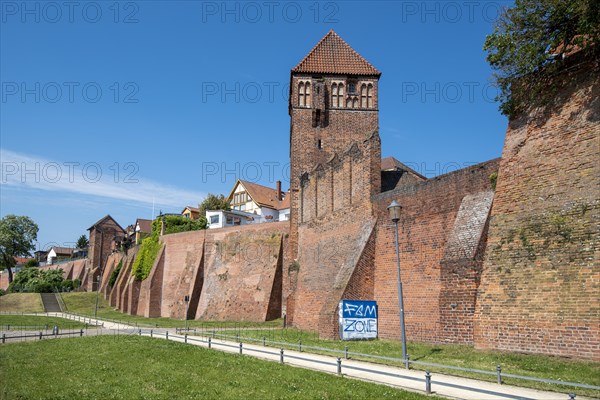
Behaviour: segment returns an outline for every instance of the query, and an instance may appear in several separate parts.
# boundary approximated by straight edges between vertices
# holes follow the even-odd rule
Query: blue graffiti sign
[[[339,316],[340,336],[342,340],[372,339],[377,338],[377,319],[378,313],[376,301],[350,300],[342,300],[339,304]]]

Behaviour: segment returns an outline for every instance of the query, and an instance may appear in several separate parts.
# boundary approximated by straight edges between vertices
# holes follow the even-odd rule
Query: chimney
[[[281,180],[280,182],[279,179],[276,183],[276,196],[278,201],[282,201]]]

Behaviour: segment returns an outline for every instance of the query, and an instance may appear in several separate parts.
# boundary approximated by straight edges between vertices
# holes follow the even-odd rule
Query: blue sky
[[[383,156],[392,155],[429,177],[501,156],[507,120],[498,113],[491,73],[481,46],[500,9],[512,2],[472,1],[384,1],[302,2],[140,1],[22,2],[2,1],[0,33],[0,152],[1,172],[0,215],[14,214],[31,216],[39,225],[38,248],[72,244],[93,222],[110,213],[123,227],[159,212],[179,212],[185,205],[197,205],[207,193],[228,193],[238,177],[271,186],[280,178],[287,190],[289,178],[289,117],[286,109],[289,72],[331,28],[383,73],[380,82],[380,129]]]

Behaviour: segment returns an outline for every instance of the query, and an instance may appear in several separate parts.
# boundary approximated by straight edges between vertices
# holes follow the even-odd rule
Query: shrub
[[[161,247],[161,244],[157,233],[153,232],[152,236],[143,239],[140,249],[132,267],[132,273],[137,280],[143,280],[147,278],[151,270],[157,255]]]
[[[63,291],[71,291],[74,289],[73,285],[73,281],[69,279],[63,281],[61,287]]]
[[[170,215],[164,217],[165,221],[165,234],[184,232],[198,230],[207,229],[207,221],[205,217],[201,217],[196,220],[192,220],[188,218],[181,216]],[[160,226],[158,224],[159,230]]]
[[[490,182],[493,191],[494,190],[495,192],[496,188],[498,175],[496,171],[489,176]]]
[[[108,285],[112,288],[116,282],[120,273],[122,266],[122,259],[121,259],[118,264],[114,271],[112,272],[110,277],[109,280]]]

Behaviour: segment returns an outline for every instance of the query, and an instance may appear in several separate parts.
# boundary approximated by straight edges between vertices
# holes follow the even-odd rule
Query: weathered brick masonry
[[[276,275],[281,279],[281,271],[283,263],[281,247],[290,227],[287,222],[250,225],[207,231],[206,242],[204,246],[204,281],[195,318],[217,320],[264,321],[269,318],[279,318],[281,311],[281,282],[275,282]],[[269,304],[272,300],[276,304]],[[271,309],[277,307],[276,312]]]
[[[432,342],[473,343],[472,328],[477,289],[482,261],[481,243],[485,238],[485,227],[493,195],[489,176],[498,170],[499,159],[457,171],[419,183],[405,186],[377,195],[373,199],[377,217],[375,257],[374,264],[374,298],[378,301],[380,316],[380,333],[382,337],[399,338],[399,317],[397,287],[397,269],[395,248],[394,225],[388,215],[387,207],[394,199],[404,207],[399,226],[400,255],[405,304],[406,330],[409,340]]]
[[[491,216],[488,242],[478,298],[475,331],[475,343],[477,347],[552,354],[600,360],[600,124],[600,72],[597,64],[573,58],[567,72],[554,79],[561,88],[554,105],[546,114],[532,112],[509,121]]]

